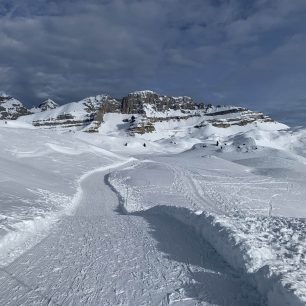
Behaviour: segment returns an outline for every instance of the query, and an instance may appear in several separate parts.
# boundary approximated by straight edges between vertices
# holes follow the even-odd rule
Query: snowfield
[[[128,117],[123,114],[107,114],[97,134],[60,130],[45,130],[33,128],[26,120],[0,122],[0,305],[249,305],[306,305],[306,205],[306,129],[292,129],[277,123],[257,123],[223,129],[209,126],[199,129],[194,128],[196,117],[182,121],[157,122],[155,132],[129,137],[124,131],[122,120]]]
[[[30,247],[40,239],[42,233],[65,214],[71,213],[78,201],[78,185],[83,175],[102,166],[106,167],[111,166],[117,161],[123,160],[117,155],[62,134],[58,134],[40,130],[28,129],[26,125],[16,127],[15,122],[11,122],[1,128],[0,143],[0,166],[1,170],[0,177],[1,187],[0,210],[0,264],[4,265],[13,260],[26,248]]]

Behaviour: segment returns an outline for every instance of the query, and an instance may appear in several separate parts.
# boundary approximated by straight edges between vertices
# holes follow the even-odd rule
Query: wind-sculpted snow
[[[96,168],[109,166],[118,161],[123,161],[119,156],[104,149],[64,135],[59,135],[45,131],[39,131],[31,129],[21,129],[18,123],[14,129],[8,124],[1,128],[0,141],[0,225],[0,264],[4,265],[13,260],[43,238],[54,224],[65,215],[70,213],[78,203],[80,195],[78,189],[82,175],[86,175]]]
[[[226,261],[237,270],[246,275],[251,283],[256,285],[258,289],[267,299],[269,305],[304,305],[306,301],[306,245],[305,241],[306,233],[306,223],[305,219],[276,216],[274,214],[287,214],[287,210],[277,203],[275,195],[286,198],[287,194],[291,192],[288,188],[289,182],[252,174],[246,167],[213,157],[202,158],[201,164],[196,163],[196,152],[182,153],[182,158],[160,157],[150,161],[146,161],[131,168],[115,172],[108,179],[121,195],[124,208],[129,212],[145,210],[160,214],[167,214],[192,227],[221,254]],[[186,159],[191,163],[186,165]]]

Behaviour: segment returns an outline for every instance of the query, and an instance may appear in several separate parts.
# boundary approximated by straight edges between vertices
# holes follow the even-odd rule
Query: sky
[[[35,105],[48,97],[61,104],[104,93],[117,97],[121,97],[134,90],[150,89],[162,94],[191,96],[197,101],[206,103],[239,105],[269,113],[276,119],[292,125],[306,124],[306,0],[86,0],[0,0],[0,89],[19,99],[27,106]]]

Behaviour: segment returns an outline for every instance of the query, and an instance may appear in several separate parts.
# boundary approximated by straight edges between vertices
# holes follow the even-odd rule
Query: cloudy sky
[[[132,90],[151,89],[164,94],[175,95],[189,95],[200,101],[221,104],[236,104],[268,112],[278,119],[294,124],[306,122],[306,0],[86,0],[0,0],[0,89],[18,98],[27,105],[33,105],[48,97],[62,103],[78,100],[86,96],[105,92],[119,98]]]

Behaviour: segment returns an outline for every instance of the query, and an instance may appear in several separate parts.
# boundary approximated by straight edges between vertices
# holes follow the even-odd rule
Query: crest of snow
[[[59,106],[57,103],[50,99],[47,99],[38,106],[39,108],[47,110],[45,109],[53,109]]]
[[[150,94],[154,94],[156,93],[150,90],[143,90],[141,91],[135,91],[128,94],[130,96],[138,96],[145,97]]]

